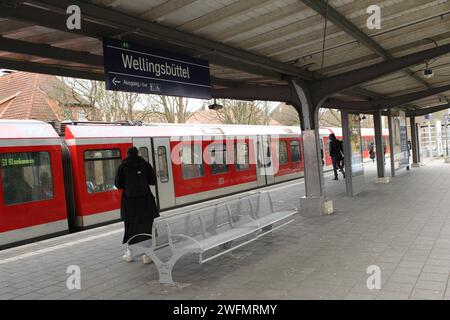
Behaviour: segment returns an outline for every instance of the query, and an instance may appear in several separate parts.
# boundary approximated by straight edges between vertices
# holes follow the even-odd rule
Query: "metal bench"
[[[159,273],[159,283],[173,284],[172,271],[175,264],[181,257],[190,254],[199,254],[199,264],[204,263],[232,251],[258,239],[263,236],[294,221],[294,215],[299,211],[296,207],[286,202],[280,201],[273,201],[271,195],[265,191],[254,194],[193,211],[170,217],[162,217],[155,220],[153,227],[153,236],[151,240],[129,245],[128,247],[133,257],[144,254],[152,259]]]

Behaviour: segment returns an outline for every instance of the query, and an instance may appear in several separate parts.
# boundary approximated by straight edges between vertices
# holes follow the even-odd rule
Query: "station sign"
[[[205,60],[190,57],[167,52],[153,48],[144,47],[133,43],[114,39],[103,39],[104,68],[106,89],[109,90],[186,97],[204,99],[212,99],[209,67],[209,62]]]

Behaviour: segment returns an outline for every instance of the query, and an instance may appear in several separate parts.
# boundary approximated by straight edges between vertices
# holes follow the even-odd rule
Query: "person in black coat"
[[[124,222],[125,233],[124,234],[123,243],[127,243],[133,236],[143,233],[148,234],[152,233],[153,220],[159,216],[159,211],[154,197],[149,187],[156,184],[156,175],[151,165],[140,156],[137,147],[131,147],[127,152],[127,156],[119,167],[117,173],[115,184],[118,189],[122,189],[121,214],[121,218]],[[149,236],[139,236],[131,239],[130,244],[141,242],[149,239]],[[123,258],[127,261],[127,256]],[[125,255],[130,252],[128,250]]]
[[[332,160],[334,175],[334,179],[332,180],[338,180],[338,175],[337,170],[339,169],[340,173],[341,171],[345,179],[345,174],[343,166],[344,157],[343,156],[343,142],[337,139],[335,135],[333,133],[329,135],[329,154]]]
[[[369,148],[369,152],[370,160],[371,158],[374,163],[375,161],[376,154],[375,151],[375,147],[373,142],[370,142]]]

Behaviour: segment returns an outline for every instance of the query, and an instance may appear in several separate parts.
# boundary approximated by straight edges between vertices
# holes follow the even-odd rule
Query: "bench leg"
[[[191,250],[184,252],[178,252],[172,255],[172,257],[166,262],[161,261],[154,253],[153,251],[149,250],[144,253],[152,259],[158,271],[159,275],[159,282],[163,284],[168,284],[175,285],[172,276],[172,271],[176,262],[185,255],[195,253],[201,253],[197,250]]]
[[[157,268],[159,273],[159,282],[163,284],[169,284],[174,285],[174,282],[172,277],[172,273],[173,265],[172,265],[169,263],[162,263],[158,266],[157,264]]]
[[[174,285],[174,282],[172,276],[172,272],[174,264],[173,258],[166,262],[161,261],[154,253],[153,251],[148,250],[145,254],[152,259],[158,272],[159,276],[159,282],[163,284],[169,284]]]

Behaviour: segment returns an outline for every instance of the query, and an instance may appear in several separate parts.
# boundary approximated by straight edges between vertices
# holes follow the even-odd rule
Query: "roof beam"
[[[10,69],[15,70],[38,73],[55,75],[56,76],[61,76],[78,78],[83,79],[100,81],[104,81],[104,74],[102,69],[102,72],[85,71],[74,68],[76,67],[71,68],[43,63],[34,62],[26,61],[17,61],[0,58],[0,68]],[[243,84],[241,82],[237,82],[224,79],[217,78],[211,77],[211,83],[214,85],[230,87],[236,87]]]
[[[101,56],[91,54],[87,52],[82,52],[65,49],[43,44],[39,44],[18,40],[2,37],[0,37],[0,50],[8,52],[12,52],[51,59],[73,62],[101,67],[103,67],[103,57]]]
[[[305,4],[326,18],[328,10],[328,19],[335,25],[359,41],[367,47],[381,56],[386,59],[390,59],[390,54],[376,42],[368,36],[363,32],[356,26],[348,20],[335,9],[322,0],[300,0]]]
[[[418,52],[401,57],[368,66],[316,81],[309,85],[314,102],[318,104],[319,102],[333,94],[353,87],[374,79],[403,69],[407,67],[421,63],[425,60],[440,56],[450,52],[450,44],[446,44],[438,47]]]
[[[395,58],[378,43],[362,31],[355,25],[351,22],[343,15],[326,2],[322,0],[300,0],[304,3],[313,9],[324,17],[328,17],[330,21],[355,39],[357,40],[368,48],[373,52],[377,54],[385,60],[391,60]],[[405,70],[406,74],[407,74],[422,85],[426,87],[430,86],[427,82],[415,74],[410,70]]]
[[[228,60],[228,67],[235,62],[239,62],[246,65],[256,67],[260,70],[272,71],[279,74],[280,79],[283,75],[298,77],[305,79],[313,79],[313,73],[302,69],[298,67],[294,67],[265,57],[213,41],[152,22],[107,8],[96,5],[86,1],[76,0],[29,0],[30,3],[45,7],[51,9],[60,11],[62,15],[59,19],[59,23],[48,18],[49,11],[45,11],[44,18],[51,21],[54,28],[65,31],[67,31],[65,23],[66,17],[65,10],[70,5],[78,5],[83,15],[84,19],[88,18],[90,22],[95,22],[105,27],[108,26],[118,30],[127,31],[164,42],[172,43],[187,48],[211,55],[210,61],[214,63],[214,57],[221,57]],[[14,10],[10,11],[10,15],[27,20],[24,10],[29,6],[24,4]],[[83,27],[76,32],[83,32],[84,25],[88,20],[83,20]],[[39,18],[35,13],[34,17],[27,17],[35,20]],[[31,7],[36,13],[39,8],[35,7]],[[105,36],[102,34],[96,34],[97,38]]]
[[[398,96],[383,99],[368,101],[345,101],[334,99],[330,99],[324,103],[324,107],[335,108],[341,108],[339,107],[361,110],[378,110],[387,109],[400,106],[418,100],[440,93],[450,90],[450,85],[447,85],[435,88],[431,88]]]
[[[100,39],[104,37],[115,37],[125,31],[129,33],[124,39],[136,43],[142,43],[146,46],[154,46],[168,51],[177,52],[181,51],[188,55],[195,56],[204,56],[207,54],[202,54],[189,48],[178,46],[172,43],[164,42],[162,40],[152,39],[140,34],[131,34],[137,30],[115,28],[87,21],[82,22],[83,27],[79,30],[73,30],[69,32],[66,27],[65,22],[67,18],[65,15],[38,8],[27,6],[20,7],[20,9],[8,12],[2,9],[9,9],[0,2],[0,15],[6,15],[15,19],[31,22],[34,24],[61,31],[71,34],[77,34],[96,39]],[[251,73],[276,79],[281,79],[281,74],[277,72],[238,61],[234,61],[220,56],[211,56],[210,62],[222,66],[239,69]]]
[[[0,68],[16,70],[30,72],[47,74],[59,76],[64,76],[92,80],[104,81],[104,77],[103,73],[98,73],[90,71],[84,71],[80,70],[72,69],[51,65],[40,63],[36,63],[25,61],[15,61],[4,59],[0,59]]]
[[[450,108],[450,102],[448,102],[446,103],[441,105],[437,105],[432,107],[414,110],[412,111],[408,111],[406,114],[406,116],[421,116],[432,113],[444,110]]]

